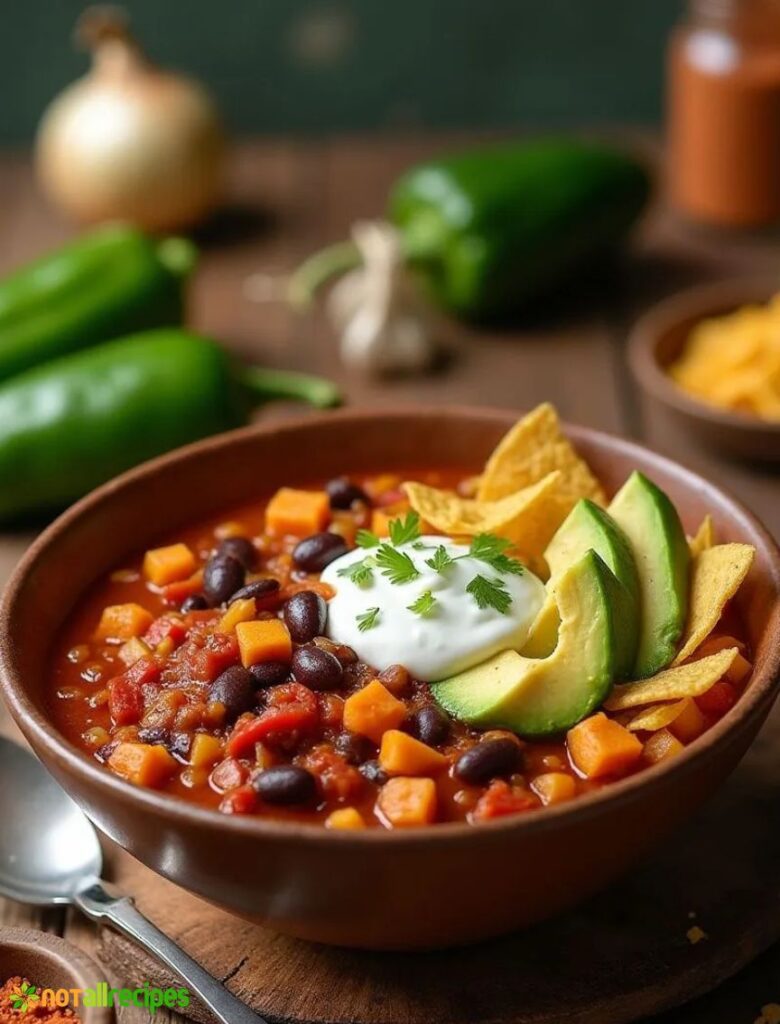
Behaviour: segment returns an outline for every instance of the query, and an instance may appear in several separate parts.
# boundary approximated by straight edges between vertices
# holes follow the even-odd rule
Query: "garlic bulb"
[[[387,374],[420,372],[431,364],[437,352],[430,336],[429,315],[405,269],[399,233],[390,224],[373,222],[357,222],[351,231],[363,265],[344,275],[334,286],[328,299],[328,312],[341,340],[341,357],[347,365],[369,372]]]
[[[77,38],[92,50],[93,66],[85,76],[65,89],[48,107],[40,125],[36,145],[37,170],[42,187],[54,204],[78,222],[91,223],[107,220],[125,220],[151,231],[167,231],[193,225],[214,207],[220,193],[223,163],[223,139],[216,110],[209,96],[197,83],[151,65],[129,33],[123,11],[112,7],[88,8],[77,25]]]

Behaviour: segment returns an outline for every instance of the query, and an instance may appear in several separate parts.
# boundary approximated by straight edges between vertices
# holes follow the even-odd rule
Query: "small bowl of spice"
[[[110,1006],[83,1005],[86,990],[100,991],[99,986],[106,984],[106,973],[81,950],[61,938],[31,929],[0,929],[0,1024],[109,1024],[130,1024],[141,1017],[118,1017]]]
[[[629,358],[636,381],[657,408],[703,443],[725,455],[754,461],[780,462],[780,277],[769,280],[739,280],[709,284],[682,292],[653,307],[636,323],[629,340]]]

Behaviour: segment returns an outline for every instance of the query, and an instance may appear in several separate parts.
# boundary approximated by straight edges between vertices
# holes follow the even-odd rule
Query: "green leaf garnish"
[[[364,632],[369,630],[376,625],[380,612],[379,607],[372,607],[365,612],[357,615],[356,619],[359,631]]]
[[[474,537],[471,543],[469,552],[470,556],[489,565],[496,571],[510,574],[521,575],[524,571],[524,567],[520,561],[505,555],[506,550],[512,546],[511,541],[488,533],[483,533]]]
[[[502,579],[489,580],[478,573],[467,586],[466,590],[475,600],[480,609],[492,608],[505,615],[512,601],[511,595],[507,592],[505,583]]]
[[[422,617],[427,617],[435,610],[438,604],[437,600],[430,591],[424,591],[411,605],[407,606],[408,610]]]
[[[399,551],[387,543],[381,543],[376,558],[376,563],[383,575],[387,577],[391,583],[396,585],[408,583],[418,577],[420,573],[408,553]]]
[[[390,521],[388,526],[391,543],[396,547],[417,540],[420,536],[420,517],[415,511],[410,510],[404,519],[397,519]]]
[[[366,529],[359,529],[356,534],[356,543],[358,547],[368,549],[379,546],[380,541],[379,537],[374,533]]]
[[[442,574],[450,565],[454,564],[454,560],[443,545],[439,545],[431,558],[426,560],[426,564],[435,571]]]
[[[373,558],[368,557],[338,570],[337,575],[341,577],[346,577],[352,582],[361,587],[367,585],[373,579],[373,570],[377,560]]]

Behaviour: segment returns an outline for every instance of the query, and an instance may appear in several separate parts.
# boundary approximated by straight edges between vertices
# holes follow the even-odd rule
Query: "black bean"
[[[519,764],[520,747],[514,740],[507,738],[498,738],[480,742],[463,753],[458,759],[454,768],[455,774],[467,784],[478,785],[485,783],[494,778],[511,774]]]
[[[326,484],[325,490],[329,498],[331,508],[335,509],[346,510],[350,509],[355,502],[370,504],[370,500],[365,492],[358,486],[345,477],[339,477],[331,480]]]
[[[218,555],[226,555],[234,558],[242,564],[248,572],[256,566],[258,554],[257,550],[249,539],[242,537],[230,537],[221,541],[217,548]]]
[[[213,605],[219,605],[226,601],[245,584],[245,569],[241,562],[231,556],[215,554],[207,562],[204,571],[203,586],[206,599]]]
[[[255,685],[259,688],[263,689],[281,684],[287,681],[290,674],[290,668],[289,664],[279,661],[269,661],[256,664],[249,669],[255,681]]]
[[[331,562],[347,552],[348,548],[344,539],[337,534],[330,532],[321,532],[310,536],[299,542],[293,550],[292,556],[295,567],[307,573],[319,573]]]
[[[138,730],[138,741],[145,744],[160,745],[168,745],[171,737],[168,729],[161,726],[153,726],[149,727],[143,727]]]
[[[208,603],[203,595],[199,594],[195,594],[186,598],[182,604],[180,609],[182,613],[200,610],[204,610],[208,608]]]
[[[171,753],[176,755],[183,759],[189,758],[189,756],[192,740],[191,734],[184,732],[175,732],[170,735],[169,749]]]
[[[446,740],[450,732],[450,719],[437,706],[430,704],[420,708],[411,715],[407,722],[407,729],[411,734],[422,742],[430,746],[435,747]]]
[[[376,746],[366,737],[356,733],[344,732],[337,736],[334,742],[334,748],[348,763],[356,766],[363,764],[376,756]]]
[[[212,683],[209,696],[211,701],[221,702],[226,708],[226,720],[231,723],[241,714],[252,709],[256,703],[255,693],[257,686],[256,680],[250,671],[239,665],[234,665],[222,672]]]
[[[340,662],[335,656],[313,644],[307,644],[295,650],[292,657],[292,670],[296,681],[314,690],[326,691],[339,688],[342,682],[343,670]]]
[[[327,602],[318,594],[312,591],[302,591],[289,598],[283,609],[283,617],[292,638],[296,643],[305,644],[322,634],[325,628],[327,617]]]
[[[258,600],[262,600],[270,597],[278,592],[280,588],[280,584],[278,580],[271,577],[256,580],[243,586],[231,595],[229,599],[230,603],[242,599],[252,598]]]
[[[292,765],[271,767],[256,775],[252,781],[253,788],[266,803],[282,805],[303,804],[311,803],[314,799],[317,791],[315,777],[306,769]]]
[[[380,764],[379,761],[374,759],[366,762],[359,767],[360,773],[369,781],[379,786],[383,785],[388,781],[389,777]]]

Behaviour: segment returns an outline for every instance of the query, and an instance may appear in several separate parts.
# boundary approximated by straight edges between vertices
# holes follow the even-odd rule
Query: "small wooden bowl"
[[[99,983],[107,980],[105,971],[78,948],[61,938],[34,929],[0,929],[0,982],[17,975],[27,979],[39,989],[94,989]],[[82,1024],[130,1024],[133,1019],[139,1021],[140,1017],[120,1017],[119,1023],[112,1008],[96,1007],[79,1007],[77,1012]]]
[[[691,331],[701,320],[729,313],[745,305],[767,302],[780,288],[778,279],[738,280],[709,284],[684,291],[656,305],[637,322],[629,337],[629,361],[636,381],[658,410],[675,424],[721,454],[745,460],[780,463],[780,423],[771,423],[749,415],[719,409],[697,400],[675,385],[668,374],[668,368],[680,355]]]

